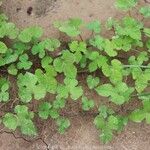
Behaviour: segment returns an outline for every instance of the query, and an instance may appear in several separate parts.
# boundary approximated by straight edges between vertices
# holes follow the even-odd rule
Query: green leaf
[[[7,37],[11,39],[15,39],[18,35],[19,31],[18,28],[16,28],[15,24],[8,22],[7,22],[3,20],[1,23],[0,30],[0,38],[2,38]]]
[[[140,13],[146,18],[149,18],[150,16],[150,6],[145,6],[140,9]]]
[[[96,61],[92,62],[91,62],[88,67],[89,71],[92,72],[96,71],[98,67],[97,63],[96,62]]]
[[[61,58],[56,58],[53,63],[54,66],[56,71],[60,73],[64,72],[63,71],[63,67],[65,66],[65,64]]]
[[[104,105],[101,105],[98,110],[100,115],[104,118],[107,118],[109,114],[110,115],[114,114],[114,111],[112,109],[108,108]]]
[[[73,78],[68,78],[67,76],[64,81],[65,85],[61,84],[58,85],[57,90],[57,98],[64,98],[64,99],[68,98],[69,94],[70,94],[70,95],[73,100],[77,100],[78,99],[82,96],[83,92],[83,90],[81,86],[76,86],[78,85],[78,81]]]
[[[38,54],[39,58],[43,58],[45,55],[45,51],[43,45],[40,43],[36,44],[32,47],[32,54],[34,55]]]
[[[48,68],[50,63],[52,63],[53,59],[49,56],[45,56],[41,61],[42,68]]]
[[[74,27],[68,26],[63,26],[58,29],[62,32],[65,32],[68,36],[73,37],[75,37],[79,35],[80,33],[80,31]]]
[[[101,30],[101,26],[100,22],[96,20],[97,21],[93,21],[87,24],[87,29],[88,29],[96,33],[100,33]]]
[[[40,85],[36,86],[34,90],[35,90],[34,93],[34,98],[37,100],[39,100],[45,97],[46,93],[46,86],[45,88],[42,84],[38,84]]]
[[[149,60],[148,53],[146,52],[140,52],[137,58],[137,60],[138,64],[142,65],[143,63]]]
[[[150,37],[150,28],[144,28],[144,32],[146,36]]]
[[[44,87],[47,92],[54,94],[56,93],[57,86],[57,82],[56,78],[55,78],[57,74],[52,65],[49,65],[49,66],[45,68],[45,74],[41,69],[37,69],[35,72],[36,77],[37,76],[39,84],[42,86],[40,87]]]
[[[118,50],[122,50],[126,52],[130,51],[132,47],[133,43],[134,42],[135,43],[132,38],[128,36],[119,36],[121,37],[117,36],[113,38],[112,41],[114,44],[116,49]]]
[[[102,37],[98,35],[97,34],[94,38],[90,39],[89,43],[93,46],[99,49],[99,50],[103,50],[103,46],[105,45],[105,39]]]
[[[103,129],[101,135],[100,133],[100,138],[103,143],[107,143],[111,141],[112,141],[113,135],[112,130],[106,127],[106,128]]]
[[[111,79],[111,65],[110,67],[107,63],[103,65],[102,68],[102,72],[106,77],[110,77]]]
[[[22,55],[19,57],[19,61],[21,62],[18,62],[17,67],[19,69],[23,69],[27,70],[30,69],[33,63],[27,59],[29,59],[29,58],[27,54],[23,54],[25,55]]]
[[[43,119],[48,119],[49,115],[50,108],[52,107],[50,103],[46,102],[43,102],[43,103],[39,105],[39,108],[38,112],[39,116]]]
[[[120,9],[126,11],[127,11],[133,7],[135,7],[138,1],[139,0],[116,0],[115,6]]]
[[[49,115],[52,117],[50,118],[57,119],[59,116],[58,110],[57,110],[53,108],[51,110],[50,108]]]
[[[7,69],[9,74],[14,75],[14,76],[17,75],[18,71],[15,65],[13,64],[12,64],[7,68],[9,69]]]
[[[23,124],[21,125],[20,129],[23,135],[24,134],[30,136],[36,136],[37,134],[37,128],[36,130],[35,126],[31,120],[24,120]]]
[[[147,47],[149,51],[150,49],[150,38],[146,43],[146,47]]]
[[[22,133],[29,136],[33,136],[37,135],[37,131],[35,126],[31,119],[34,117],[34,113],[28,111],[28,107],[24,105],[17,105],[14,110],[14,111],[16,114],[16,115],[9,113],[5,114],[5,116],[3,118],[3,122],[6,127],[10,129],[14,130],[18,127],[19,127]]]
[[[14,49],[16,54],[20,55],[24,54],[22,53],[30,49],[31,47],[28,45],[19,41],[17,43],[16,41],[13,45],[13,49]]]
[[[138,21],[133,18],[129,17],[125,17],[124,19],[123,17],[122,23],[121,25],[117,25],[115,28],[115,33],[116,31],[117,35],[122,36],[127,36],[131,38],[132,39],[137,40],[141,40],[142,35],[141,30],[143,28],[143,24],[142,23]],[[134,42],[135,44],[135,41]]]
[[[150,124],[150,113],[146,113],[145,120],[146,118],[146,123],[149,124]]]
[[[113,94],[114,93],[114,89],[112,85],[110,84],[104,84],[96,88],[96,91],[99,95],[108,97],[109,96]]]
[[[88,57],[91,61],[92,59],[92,61],[89,65],[88,67],[90,72],[94,72],[95,71],[99,68],[100,68],[107,63],[107,57],[101,55],[100,56],[98,52],[94,51],[95,52],[91,52]]]
[[[73,18],[66,21],[62,22],[60,22],[58,21],[54,23],[54,26],[60,30],[62,32],[66,33],[68,36],[73,37],[78,36],[80,33],[80,27],[82,24],[82,20],[77,18]]]
[[[138,123],[143,121],[145,117],[145,112],[143,110],[137,109],[136,110],[132,112],[129,116],[129,119],[133,121]]]
[[[59,133],[64,134],[65,130],[70,127],[70,123],[69,119],[61,117],[59,117],[56,122],[56,125],[57,123]]]
[[[122,63],[118,60],[117,59],[113,59],[111,62],[111,65],[113,66],[109,66],[105,65],[103,66],[106,67],[105,72],[102,72],[107,76],[110,78],[111,82],[115,84],[115,83],[122,82],[123,78],[123,67]],[[107,71],[106,73],[106,70],[107,68],[108,70]],[[105,74],[107,73],[109,74]]]
[[[112,115],[108,117],[108,126],[110,129],[117,130],[118,128],[119,121],[118,118]]]
[[[76,61],[75,58],[74,54],[73,54],[67,50],[65,51],[63,51],[63,53],[61,57],[62,58],[57,58],[55,59],[53,64],[55,68],[56,71],[60,73],[61,73],[63,72],[66,77],[71,78],[75,78],[77,74],[77,69],[73,63]]]
[[[46,39],[39,43],[43,46],[43,48],[49,51],[53,51],[56,50],[59,46],[60,48],[60,41],[56,39],[51,39],[53,38],[49,39]]]
[[[43,33],[43,31],[41,27],[35,26],[33,27],[29,27],[25,29],[22,31],[21,32],[18,37],[21,42],[26,43],[30,42],[32,39],[36,39],[41,37]]]
[[[113,132],[116,131],[121,131],[123,128],[127,123],[128,119],[125,117],[117,116],[116,114],[116,117],[113,110],[108,108],[104,105],[103,105],[99,107],[99,114],[95,117],[94,122],[94,123],[98,130],[99,128],[101,135],[100,133],[100,138],[103,143],[107,143],[111,141],[113,137]]]
[[[7,49],[8,49],[6,45],[4,45],[6,44],[0,41],[0,53],[3,53],[1,54],[6,53]]]
[[[73,41],[73,42],[69,44],[70,51],[75,52],[81,52],[85,53],[87,51],[86,46],[87,46],[85,42],[83,42]]]
[[[87,83],[89,88],[92,89],[94,89],[97,85],[98,87],[98,85],[100,81],[98,77],[94,77],[90,75],[87,77]]]
[[[69,90],[77,86],[78,85],[78,81],[75,79],[69,78],[65,78],[64,81],[65,84],[68,89]]]
[[[97,129],[101,129],[105,127],[106,123],[105,125],[105,120],[104,119],[101,115],[97,115],[94,120],[94,123]]]
[[[0,102],[5,102],[9,101],[9,87],[10,85],[9,80],[8,82],[5,78],[1,78],[0,81]]]
[[[104,43],[105,43],[103,48],[106,53],[111,57],[113,57],[117,55],[117,52],[115,51],[116,45],[111,41],[107,39],[106,39]]]
[[[8,23],[5,25],[6,31],[6,37],[7,35],[10,39],[14,39],[17,38],[18,34],[19,34],[19,30],[14,23]]]
[[[145,73],[142,72],[139,77],[138,75],[136,78],[135,84],[135,88],[139,94],[140,93],[143,92],[146,87],[148,86],[149,76],[149,72],[147,73],[143,72]],[[135,73],[136,73],[136,72],[135,71]]]
[[[18,125],[18,121],[16,116],[15,115],[10,113],[6,113],[4,116],[2,122],[3,120],[3,124],[6,125],[4,126],[12,130],[15,130],[16,129]]]
[[[118,83],[115,88],[115,94],[114,92],[111,96],[111,101],[115,103],[116,104],[120,105],[126,102],[127,101],[131,100],[130,99],[131,94],[134,92],[134,88],[130,87],[128,87],[126,83],[122,82],[120,83]]]
[[[110,84],[104,84],[96,88],[97,93],[102,96],[110,97],[110,100],[114,103],[118,105],[121,105],[130,99],[130,96],[134,90],[134,88],[129,87],[124,83],[121,82],[119,83],[114,87]]]
[[[65,107],[66,101],[65,99],[61,98],[58,97],[58,99],[57,97],[55,101],[53,101],[53,107],[56,109],[61,109]]]
[[[75,58],[74,54],[67,50],[64,50],[62,53],[62,58],[61,56],[62,60],[66,63],[69,63],[73,64],[75,62]]]
[[[17,83],[19,88],[19,96],[21,100],[22,101],[26,103],[31,101],[32,99],[32,95],[34,95],[34,98],[38,100],[44,98],[46,94],[46,89],[43,85],[39,84],[37,76],[31,73],[27,72],[26,73],[25,75],[21,74],[19,74]]]
[[[28,107],[24,105],[17,105],[14,110],[15,113],[19,116],[23,117],[28,116]]]
[[[111,17],[109,17],[106,23],[106,27],[109,31],[110,30],[118,24],[118,21]]]
[[[146,112],[150,112],[150,100],[148,99],[142,101],[143,105],[143,110]]]
[[[76,87],[70,89],[71,98],[74,100],[76,100],[80,98],[83,94],[83,90],[81,86]]]
[[[69,65],[65,66],[64,71],[64,75],[69,78],[76,78],[77,74],[77,68],[72,64],[67,64]]]
[[[59,84],[57,87],[57,96],[60,98],[68,98],[69,94],[69,90],[65,85]]]
[[[88,111],[94,107],[94,101],[92,100],[88,100],[88,98],[86,97],[82,97],[82,108],[84,111]]]
[[[46,50],[51,52],[55,50],[59,47],[60,47],[60,42],[56,39],[51,39],[53,38],[50,39],[46,39],[36,44],[32,47],[32,54],[34,55],[38,54],[39,56],[39,58],[43,58],[45,56],[46,52]]]
[[[0,66],[2,66],[10,64],[16,62],[18,58],[18,54],[14,53],[12,49],[8,49],[5,54],[1,55],[0,64]]]

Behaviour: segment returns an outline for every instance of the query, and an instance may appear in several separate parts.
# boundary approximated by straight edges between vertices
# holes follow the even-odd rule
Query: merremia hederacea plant
[[[21,133],[30,136],[38,136],[35,118],[39,117],[41,121],[45,121],[49,119],[54,120],[59,131],[62,135],[71,125],[71,121],[68,117],[63,115],[61,110],[67,107],[68,101],[73,100],[74,103],[79,103],[80,109],[86,113],[88,111],[97,111],[96,115],[94,118],[94,124],[99,131],[100,140],[105,143],[112,141],[114,132],[121,132],[128,121],[139,122],[145,121],[150,124],[150,94],[149,90],[150,82],[150,27],[145,25],[144,21],[150,19],[150,5],[142,6],[139,10],[135,9],[139,2],[138,0],[116,0],[115,7],[125,12],[126,15],[121,18],[123,19],[110,18],[104,23],[98,20],[95,20],[85,24],[81,18],[72,18],[65,21],[58,21],[54,23],[54,27],[70,38],[64,49],[64,43],[54,38],[48,38],[41,40],[43,33],[43,28],[36,26],[32,26],[21,30],[17,28],[15,24],[9,22],[7,16],[0,14],[0,65],[2,73],[0,79],[0,101],[2,105],[8,107],[10,102],[14,104],[11,108],[11,112],[6,112],[1,118],[1,122],[4,126],[13,131],[19,129]],[[124,107],[136,98],[142,106],[131,111],[126,111],[122,114],[118,113],[114,108],[109,105],[104,104],[101,100],[104,96],[116,108]],[[17,105],[12,102],[12,90],[13,86],[11,78],[15,79]],[[107,38],[101,35],[103,28],[114,33],[111,37]],[[91,37],[83,40],[82,33],[82,27],[91,33]],[[99,98],[99,103],[87,94],[86,90],[95,93]],[[136,11],[141,15],[142,19],[133,16],[132,11]],[[11,40],[11,44],[5,42],[4,38]],[[53,56],[56,50],[60,51],[59,55]],[[79,78],[84,75],[85,82]],[[37,109],[34,106],[35,101],[38,105]],[[48,96],[54,95],[52,100]],[[33,110],[29,105],[33,105]]]

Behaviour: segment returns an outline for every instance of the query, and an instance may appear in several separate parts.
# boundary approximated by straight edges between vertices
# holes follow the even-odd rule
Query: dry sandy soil
[[[137,124],[131,123],[127,126],[123,132],[115,136],[114,140],[110,144],[104,145],[99,142],[98,133],[94,126],[92,122],[94,118],[90,114],[86,115],[80,114],[79,110],[73,108],[75,107],[79,108],[77,104],[74,105],[72,104],[73,111],[69,114],[68,115],[72,122],[71,128],[63,135],[58,134],[55,130],[54,124],[51,122],[46,122],[46,124],[42,125],[44,134],[44,141],[40,139],[34,140],[31,142],[21,138],[18,133],[12,134],[4,132],[0,135],[0,150],[57,150],[150,150],[150,126],[144,124]],[[38,25],[42,26],[45,30],[44,37],[59,37],[60,35],[58,31],[53,27],[52,23],[56,20],[62,20],[73,17],[79,17],[87,22],[91,20],[99,19],[103,22],[109,17],[115,17],[119,18],[124,14],[120,12],[115,10],[114,5],[113,7],[114,0],[50,0],[4,0],[2,7],[3,11],[9,16],[10,20],[14,22],[18,27],[22,28],[33,25]],[[99,101],[103,99],[94,94],[90,96],[95,98]],[[150,27],[150,22],[148,19],[145,24]],[[89,33],[83,33],[83,38],[87,37]],[[140,0],[140,5],[144,5],[144,0]],[[69,115],[73,112],[76,115]]]

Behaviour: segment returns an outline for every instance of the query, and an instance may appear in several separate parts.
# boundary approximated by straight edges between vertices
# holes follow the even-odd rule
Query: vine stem
[[[144,19],[146,18],[142,17],[141,22],[145,20]]]
[[[126,68],[136,68],[140,67],[141,68],[145,68],[150,69],[150,66],[137,65],[123,65],[125,69]]]
[[[134,49],[133,51],[137,52],[141,52],[141,51]]]
[[[83,41],[83,39],[81,35],[82,34],[79,34],[80,40]]]
[[[131,95],[132,97],[145,96],[149,96],[150,94],[150,93],[143,93],[139,94]]]
[[[129,17],[132,17],[131,12],[129,9],[128,13]]]

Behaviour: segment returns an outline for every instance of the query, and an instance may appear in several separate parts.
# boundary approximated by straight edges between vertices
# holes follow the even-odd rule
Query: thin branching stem
[[[128,13],[129,17],[132,17],[131,12],[129,9]]]
[[[135,97],[144,96],[150,96],[150,93],[148,91],[147,93],[143,93],[139,94],[131,95],[131,97]]]
[[[150,69],[150,66],[138,65],[123,65],[124,68],[141,68]]]
[[[83,41],[84,41],[81,35],[82,34],[79,34],[80,40]]]

